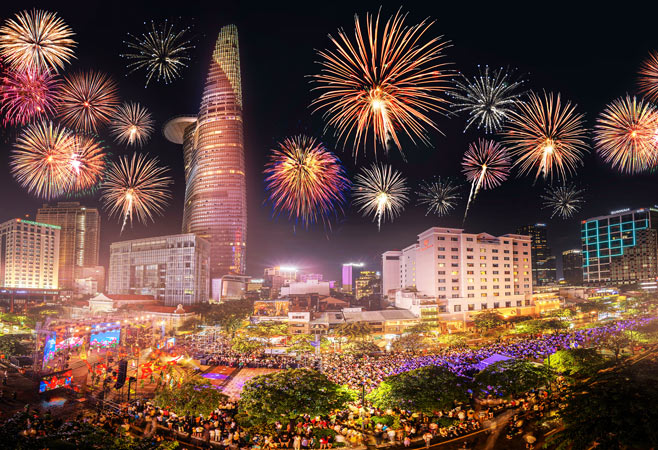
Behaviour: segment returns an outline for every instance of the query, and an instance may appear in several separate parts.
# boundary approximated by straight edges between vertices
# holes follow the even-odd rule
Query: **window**
[[[438,239],[440,241],[445,240],[445,237],[441,236],[439,236]]]
[[[473,255],[467,255],[467,260],[471,260],[474,259]]]
[[[453,279],[455,278],[451,279],[451,282],[454,283],[459,283],[459,279]]]
[[[468,311],[474,311],[475,309],[475,304],[468,304],[467,307]]]
[[[480,256],[480,260],[486,260],[486,256]]]
[[[438,282],[441,283],[445,283],[445,279],[438,279]]]
[[[480,248],[480,252],[482,253],[486,252],[486,248]]]
[[[517,307],[521,307],[522,305],[522,301],[518,300],[517,302],[516,300],[516,305]]]
[[[467,252],[473,252],[474,249],[472,248],[466,248]]]
[[[495,308],[499,308],[500,306],[499,302],[494,302],[493,307]]]
[[[467,290],[474,290],[474,286],[467,286]]]
[[[511,301],[506,301],[505,303],[505,307],[511,307]]]
[[[456,242],[458,241],[458,238],[454,237],[451,237],[451,241]]]
[[[453,307],[453,311],[456,312],[461,312],[461,305],[454,305]]]
[[[474,271],[467,271],[467,275],[473,275],[474,273]]]
[[[445,259],[445,255],[438,255],[438,259]]]
[[[480,289],[485,290],[487,289],[487,286],[481,286]]]
[[[487,297],[487,294],[485,293],[481,293],[481,297]]]
[[[438,291],[444,291],[447,289],[443,286],[442,286],[438,288]]]
[[[457,263],[451,263],[451,267],[459,267],[459,264]]]
[[[459,298],[459,294],[454,294],[453,293],[452,298]]]
[[[482,310],[486,310],[487,308],[487,303],[481,303],[481,305],[480,309]]]
[[[482,283],[486,283],[487,281],[487,279],[485,278],[481,278],[480,281]]]
[[[457,286],[453,286],[452,289],[454,291],[458,291],[459,289],[459,287]]]
[[[459,272],[457,271],[452,271],[451,274],[452,275],[454,276],[459,275]]]
[[[457,255],[453,255],[452,254],[451,259],[455,260],[459,259],[459,256]]]
[[[480,263],[480,267],[482,268],[486,268],[486,263]]]
[[[460,249],[456,248],[451,248],[451,251],[457,251]]]
[[[439,262],[438,267],[445,267],[445,263],[440,263]]]
[[[474,267],[474,263],[467,263],[467,267],[472,267],[470,268]]]
[[[467,236],[466,241],[472,242],[473,240],[473,238],[468,237]]]
[[[445,271],[438,271],[438,275],[445,275]]]
[[[445,247],[438,247],[438,250],[441,251],[445,251]]]
[[[468,295],[467,293],[467,298],[474,298],[474,294],[470,293]]]

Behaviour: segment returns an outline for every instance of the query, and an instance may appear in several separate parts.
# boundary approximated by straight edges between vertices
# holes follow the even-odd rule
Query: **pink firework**
[[[3,124],[8,125],[24,125],[36,119],[41,119],[53,114],[55,98],[59,83],[56,75],[47,70],[29,69],[20,70],[10,69],[5,72],[0,85],[0,110],[3,115]]]

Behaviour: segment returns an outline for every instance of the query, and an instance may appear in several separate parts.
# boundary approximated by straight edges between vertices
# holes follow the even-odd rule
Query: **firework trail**
[[[582,195],[584,191],[577,189],[574,184],[565,184],[554,187],[552,186],[547,187],[544,194],[540,197],[544,200],[543,207],[552,210],[551,218],[557,215],[564,219],[572,217],[574,213],[580,210],[581,206],[584,201]]]
[[[373,164],[368,168],[362,168],[359,174],[355,177],[353,189],[353,199],[355,205],[360,207],[359,211],[365,216],[373,214],[373,221],[377,222],[379,231],[381,228],[381,223],[387,220],[393,221],[404,210],[404,206],[408,201],[408,194],[409,190],[406,185],[406,181],[402,174],[388,165],[378,164]]]
[[[142,146],[148,141],[154,129],[154,122],[151,115],[148,110],[137,103],[124,103],[112,114],[110,125],[110,132],[115,138],[118,143],[133,146]]]
[[[416,193],[418,197],[417,202],[418,206],[426,205],[426,215],[433,214],[440,216],[444,216],[450,213],[455,207],[457,203],[461,198],[459,192],[459,186],[453,183],[452,179],[443,179],[439,178],[430,182],[421,182],[420,190]]]
[[[648,58],[643,62],[639,71],[639,76],[638,83],[640,92],[644,94],[649,99],[654,102],[658,101],[658,52],[655,51],[650,53]]]
[[[4,113],[3,124],[8,125],[24,125],[36,119],[42,119],[54,113],[55,103],[59,81],[54,74],[46,70],[28,69],[19,70],[11,69],[6,71],[0,85],[0,112]]]
[[[93,71],[77,73],[65,79],[60,91],[57,110],[58,116],[64,124],[78,130],[89,132],[95,132],[99,126],[108,122],[119,104],[117,84],[105,74]]]

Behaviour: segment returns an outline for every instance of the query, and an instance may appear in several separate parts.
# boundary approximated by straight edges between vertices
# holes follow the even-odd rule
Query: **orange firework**
[[[426,20],[418,24],[409,26],[405,24],[406,15],[398,12],[380,30],[380,16],[366,15],[365,32],[355,14],[355,42],[351,41],[344,31],[339,30],[337,38],[329,36],[336,49],[319,51],[321,72],[313,77],[321,94],[311,103],[315,110],[323,110],[327,125],[335,128],[337,137],[345,145],[352,135],[355,157],[361,146],[365,148],[371,132],[374,150],[381,144],[387,152],[392,142],[402,153],[399,135],[404,132],[415,144],[415,137],[429,145],[425,127],[437,129],[428,112],[444,112],[447,101],[439,96],[449,89],[448,74],[442,61],[447,43],[436,37],[424,42],[425,35],[433,23]]]
[[[653,51],[649,55],[649,56],[642,64],[639,71],[639,76],[638,83],[640,92],[641,92],[652,101],[658,101],[658,52]]]
[[[70,156],[70,165],[73,173],[71,191],[77,192],[89,190],[96,186],[100,180],[106,167],[106,155],[103,146],[93,138],[88,136],[80,135],[75,137],[74,142]]]
[[[606,107],[597,120],[594,137],[598,153],[614,168],[622,172],[631,173],[637,173],[652,168],[656,163],[657,149],[658,111],[651,103],[628,96],[614,101]]]
[[[73,173],[71,169],[70,160],[71,151],[74,145],[74,137],[67,129],[46,121],[27,126],[19,136],[13,150],[10,163],[12,172],[17,181],[32,194],[47,199],[55,198],[65,193],[72,184]]]
[[[59,94],[58,111],[58,116],[65,124],[78,130],[88,131],[96,131],[99,125],[109,122],[111,117],[119,103],[117,84],[105,74],[93,71],[77,73],[65,79]]]
[[[521,175],[535,172],[535,180],[541,176],[545,179],[555,177],[563,179],[575,172],[588,148],[585,141],[586,133],[583,123],[583,114],[575,113],[575,106],[568,102],[563,105],[559,94],[555,95],[551,93],[540,96],[531,91],[526,101],[517,104],[517,110],[511,111],[509,121],[504,131],[505,141],[510,149],[510,155],[516,159],[513,166],[518,166]]]

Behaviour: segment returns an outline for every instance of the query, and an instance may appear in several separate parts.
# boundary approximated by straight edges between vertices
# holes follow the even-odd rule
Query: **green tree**
[[[340,325],[336,328],[336,335],[346,338],[351,342],[358,341],[362,341],[366,340],[370,338],[372,333],[372,329],[368,323],[362,322],[347,322]]]
[[[277,336],[288,335],[288,324],[286,323],[274,321],[264,321],[254,325],[251,325],[244,331],[250,336],[259,338],[270,339]]]
[[[403,334],[407,335],[424,335],[429,333],[432,331],[433,327],[426,323],[421,322],[413,325],[405,329]]]
[[[193,317],[188,319],[187,319],[178,327],[178,331],[192,331],[196,330],[196,329],[200,323],[199,319]]]
[[[623,350],[631,345],[631,340],[627,334],[623,333],[615,333],[613,334],[609,334],[599,341],[599,346],[613,353],[616,361],[618,360],[620,355]]]
[[[205,319],[208,324],[214,325],[219,324],[225,331],[229,335],[233,336],[238,329],[241,328],[247,319],[253,312],[253,301],[245,299],[239,300],[229,301],[219,304],[213,304],[209,310],[205,315]]]
[[[576,450],[583,450],[592,448],[609,449],[639,449],[658,448],[658,429],[655,425],[658,421],[658,352],[655,347],[648,351],[627,359],[612,368],[600,371],[570,387],[564,397],[564,408],[560,413],[563,425],[548,443],[554,448]]]
[[[310,344],[315,341],[313,335],[302,334],[297,335],[293,335],[290,340],[289,346],[286,352],[298,354],[304,354],[313,353],[316,349]],[[324,338],[321,339],[321,344],[327,340]]]
[[[382,351],[374,342],[367,340],[361,340],[352,342],[345,346],[345,351],[350,354],[357,355],[362,355],[376,353]]]
[[[585,348],[579,348],[575,349],[566,349],[560,350],[551,355],[550,358],[545,359],[544,364],[559,373],[571,376],[590,376],[602,367],[605,360],[595,349]]]
[[[157,394],[154,399],[154,403],[161,407],[169,407],[175,412],[180,415],[187,414],[197,415],[201,414],[207,416],[222,403],[226,401],[228,397],[215,388],[202,378],[196,377],[186,381],[179,387],[174,384],[173,388],[166,387]]]
[[[558,318],[552,318],[545,320],[541,321],[541,329],[545,331],[551,331],[556,332],[568,328],[568,324],[560,319]]]
[[[475,315],[473,319],[474,324],[477,330],[481,332],[486,332],[495,328],[502,326],[505,322],[500,314],[492,310],[485,310]]]
[[[262,341],[255,339],[250,338],[243,334],[239,334],[234,336],[231,340],[231,349],[236,352],[246,354],[250,354],[259,352],[263,350],[264,344]]]
[[[429,414],[439,410],[452,408],[456,402],[462,402],[468,399],[466,390],[467,381],[444,367],[434,366],[427,366],[385,378],[366,398],[376,407],[381,409],[398,408],[415,412],[421,412]]]
[[[399,337],[392,344],[392,349],[397,352],[409,352],[416,353],[422,351],[428,347],[428,342],[426,337],[420,335],[406,334]]]
[[[552,374],[550,370],[543,366],[532,363],[528,361],[513,359],[500,361],[489,366],[480,372],[476,374],[474,381],[478,390],[482,392],[496,392],[505,396],[514,396],[545,385],[552,379]]]
[[[5,355],[12,356],[24,355],[28,352],[28,348],[21,342],[21,337],[18,335],[5,335],[0,337],[0,353]]]
[[[306,369],[292,369],[255,377],[246,383],[242,392],[239,407],[239,412],[247,417],[252,424],[272,423],[278,420],[287,419],[293,419],[303,414],[318,415],[325,415],[337,409],[342,409],[355,398],[354,393],[343,387],[331,381],[323,374],[317,371]]]
[[[568,320],[574,317],[574,312],[572,309],[568,308],[560,308],[550,311],[548,314],[549,317],[553,317],[558,318],[562,320]]]
[[[440,344],[445,345],[450,348],[459,348],[467,346],[467,340],[466,336],[460,333],[452,333],[450,334],[442,334],[437,337],[436,341]]]

